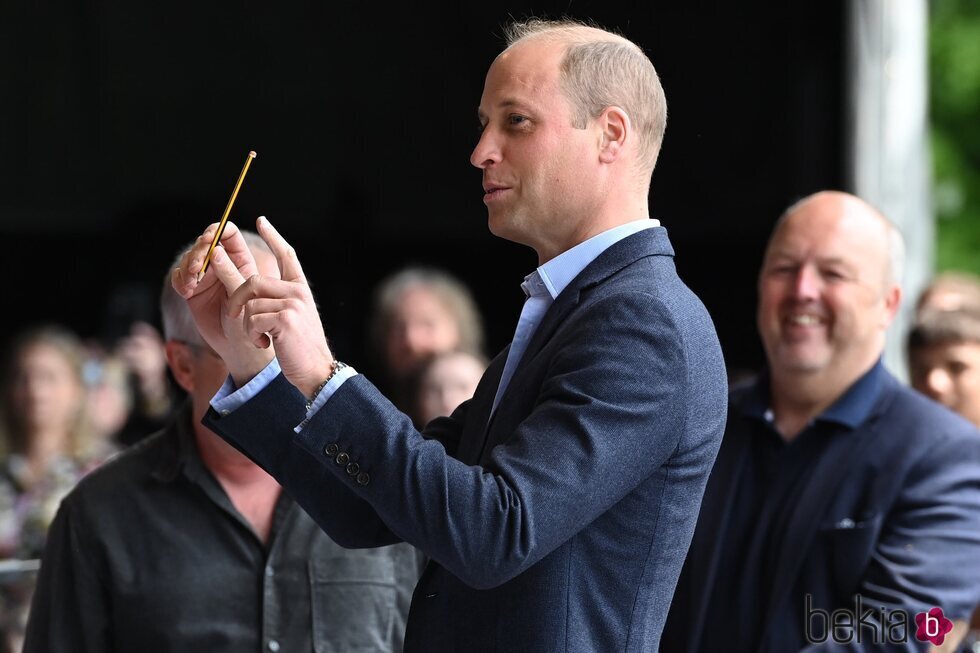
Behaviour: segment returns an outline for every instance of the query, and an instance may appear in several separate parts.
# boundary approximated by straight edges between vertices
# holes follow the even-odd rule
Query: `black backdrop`
[[[0,236],[4,246],[3,336],[41,319],[62,321],[90,338],[106,333],[106,312],[139,313],[149,309],[112,300],[133,286],[153,289],[177,248],[219,217],[249,148],[259,152],[232,215],[241,224],[265,213],[296,246],[319,297],[327,329],[343,357],[361,359],[369,291],[382,276],[409,262],[442,265],[470,283],[486,316],[491,355],[510,339],[523,297],[518,283],[536,264],[531,250],[493,238],[487,230],[479,173],[467,161],[477,136],[475,114],[486,69],[502,45],[501,26],[510,16],[569,15],[616,28],[645,48],[661,74],[669,105],[668,130],[651,191],[651,211],[671,232],[681,274],[715,316],[730,367],[755,368],[762,358],[754,330],[755,276],[769,227],[783,208],[803,194],[844,184],[844,3],[581,2],[448,5],[307,2],[134,3],[117,0],[65,0],[58,2],[4,3],[0,10]]]

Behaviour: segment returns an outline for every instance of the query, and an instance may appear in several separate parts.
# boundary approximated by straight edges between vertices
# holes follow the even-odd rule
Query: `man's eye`
[[[511,125],[519,125],[526,122],[527,118],[523,116],[516,114],[511,114],[508,118],[508,123]]]

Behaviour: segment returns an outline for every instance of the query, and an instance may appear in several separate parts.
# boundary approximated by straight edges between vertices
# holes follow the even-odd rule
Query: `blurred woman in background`
[[[0,460],[0,559],[6,560],[8,568],[0,579],[0,623],[6,646],[17,650],[16,642],[26,619],[34,577],[30,561],[41,558],[46,533],[61,500],[83,475],[103,461],[110,454],[106,440],[94,441],[89,438],[85,412],[86,388],[83,375],[86,353],[78,337],[59,326],[44,326],[27,331],[15,339],[9,348],[0,379],[0,439],[5,453]]]
[[[472,397],[488,363],[484,357],[464,351],[452,351],[435,355],[422,367],[419,377],[416,412],[414,413],[417,423],[423,426],[437,417],[450,415],[463,402]]]
[[[435,268],[408,267],[383,280],[374,292],[374,305],[370,322],[372,357],[377,363],[376,382],[397,407],[416,418],[415,410],[419,371],[433,355],[458,350],[482,356],[484,337],[482,320],[474,298],[464,283],[447,272]]]

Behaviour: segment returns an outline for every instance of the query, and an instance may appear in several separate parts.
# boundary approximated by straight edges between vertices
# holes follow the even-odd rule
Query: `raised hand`
[[[270,247],[278,262],[281,279],[255,275],[247,278],[229,298],[225,315],[230,318],[240,315],[245,335],[256,348],[263,348],[273,344],[284,376],[306,396],[311,396],[316,389],[329,375],[334,365],[334,358],[329,348],[313,296],[294,249],[263,216],[256,223],[258,232]],[[225,269],[219,269],[218,274],[227,285]]]
[[[144,410],[155,415],[164,413],[170,409],[170,399],[167,381],[167,364],[163,339],[159,331],[150,324],[143,322],[135,322],[131,327],[130,333],[117,344],[116,351],[123,359],[136,377]]]
[[[240,386],[252,378],[268,364],[274,355],[271,349],[255,347],[245,333],[240,317],[228,314],[229,295],[241,286],[247,278],[258,276],[258,267],[240,231],[234,223],[227,222],[219,246],[215,248],[207,273],[198,281],[197,277],[217,228],[217,223],[210,225],[183,257],[173,272],[171,280],[176,291],[187,300],[199,332],[205,340],[223,359],[236,383]]]

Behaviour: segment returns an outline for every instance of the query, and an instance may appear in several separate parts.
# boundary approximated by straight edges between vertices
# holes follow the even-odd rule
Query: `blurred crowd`
[[[184,395],[168,369],[165,338],[155,325],[141,321],[116,326],[122,335],[112,344],[97,340],[84,340],[63,324],[44,324],[29,328],[8,341],[3,361],[0,418],[0,621],[5,650],[20,650],[33,590],[48,531],[61,502],[82,477],[123,450],[166,426],[180,410]],[[420,426],[451,411],[473,393],[486,365],[482,320],[474,298],[462,282],[439,269],[415,267],[400,271],[381,283],[376,291],[371,327],[374,373],[389,395]]]
[[[131,331],[111,349],[97,342],[85,342],[65,326],[50,324],[30,328],[8,342],[2,370],[2,404],[0,408],[0,430],[3,455],[0,461],[0,555],[8,563],[0,590],[0,617],[6,637],[16,642],[25,625],[34,573],[44,548],[46,532],[63,498],[79,480],[122,448],[165,424],[176,404],[176,394],[167,376],[162,339],[157,329],[146,323],[131,324]]]

